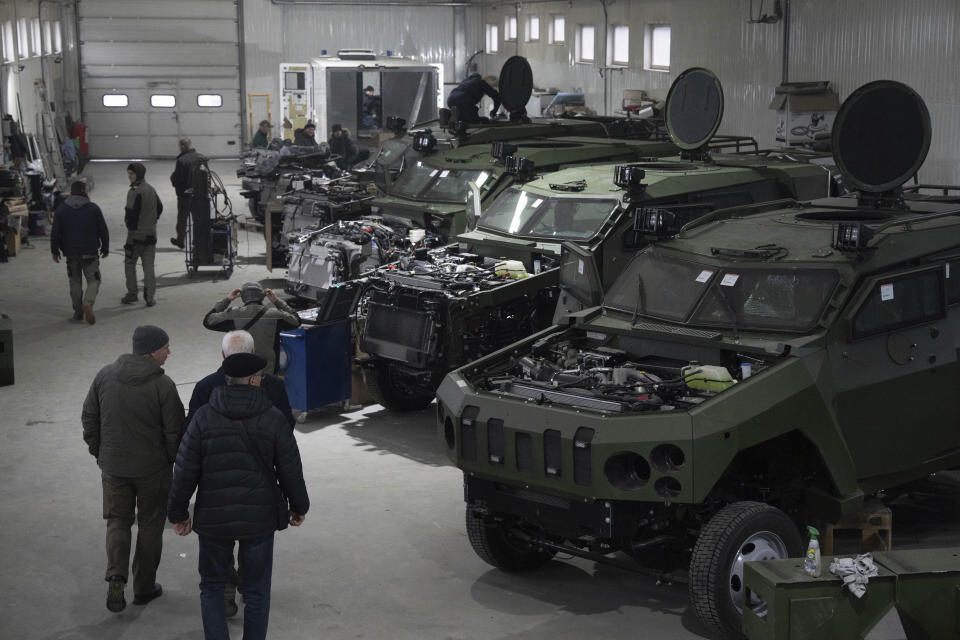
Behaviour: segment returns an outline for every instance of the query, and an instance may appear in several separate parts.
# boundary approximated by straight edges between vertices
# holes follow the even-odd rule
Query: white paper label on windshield
[[[430,177],[434,177],[438,174],[440,170],[436,169],[430,173]]]
[[[714,272],[709,270],[703,270],[695,280],[700,283],[704,283],[708,281]]]
[[[578,271],[579,275],[583,275],[584,273],[584,262],[581,258],[578,261]]]
[[[443,170],[440,174],[440,178],[444,178],[448,176],[449,174],[449,170]]]
[[[894,299],[894,287],[892,283],[882,284],[880,288],[881,297],[881,301],[889,301]]]
[[[950,263],[948,262],[946,263],[945,264],[945,278],[949,279],[951,276],[951,272]]]
[[[730,287],[734,286],[737,282],[739,278],[739,274],[726,273],[721,282],[721,286],[725,286]]]

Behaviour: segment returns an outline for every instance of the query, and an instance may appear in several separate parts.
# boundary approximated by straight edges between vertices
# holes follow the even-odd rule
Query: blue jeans
[[[243,640],[265,640],[269,616],[274,534],[260,538],[239,540],[239,570],[243,584],[244,620]],[[233,564],[233,552],[234,540],[199,536],[199,559],[198,566],[201,579],[201,608],[205,640],[229,640],[224,598],[224,592]]]

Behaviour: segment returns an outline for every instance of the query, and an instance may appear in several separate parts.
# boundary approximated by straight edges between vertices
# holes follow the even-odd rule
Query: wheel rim
[[[769,531],[763,531],[752,534],[741,543],[734,557],[730,567],[728,585],[730,596],[738,612],[742,614],[745,602],[745,591],[743,583],[743,567],[745,562],[785,559],[789,556],[786,545],[779,535]],[[759,617],[766,614],[766,603],[752,595],[748,605]]]

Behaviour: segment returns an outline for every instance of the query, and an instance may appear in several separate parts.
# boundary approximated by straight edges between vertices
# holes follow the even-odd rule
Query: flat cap
[[[266,367],[267,363],[266,359],[253,353],[237,353],[224,358],[222,366],[224,374],[232,378],[244,378],[258,373]]]

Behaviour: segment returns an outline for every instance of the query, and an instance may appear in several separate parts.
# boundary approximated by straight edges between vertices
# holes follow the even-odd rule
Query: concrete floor
[[[31,238],[32,247],[0,268],[0,310],[15,320],[16,385],[0,389],[0,552],[0,639],[201,639],[196,537],[177,537],[168,526],[159,574],[165,595],[148,605],[113,614],[106,610],[100,475],[81,438],[80,407],[96,370],[130,349],[130,337],[137,324],[157,324],[170,333],[172,353],[166,367],[186,404],[195,382],[218,366],[220,335],[203,329],[201,318],[217,299],[252,279],[281,289],[280,272],[268,273],[264,266],[262,236],[240,231],[240,262],[229,281],[205,270],[193,281],[186,277],[182,254],[169,245],[175,221],[174,197],[168,179],[173,162],[149,162],[147,176],[168,207],[160,222],[157,307],[123,306],[122,209],[127,188],[125,163],[93,163],[86,171],[97,183],[90,197],[103,208],[111,231],[111,255],[102,262],[103,283],[96,307],[96,326],[72,323],[65,267],[50,260],[48,238]],[[509,576],[486,565],[473,554],[464,531],[461,475],[446,459],[434,433],[433,408],[397,417],[374,405],[345,415],[333,409],[312,414],[296,431],[313,506],[303,526],[277,535],[270,638],[425,638],[450,639],[667,638],[709,638],[693,617],[683,585],[657,586],[650,579],[579,559],[559,561],[524,576]],[[895,539],[910,546],[934,546],[956,540],[957,521],[931,528],[921,524],[944,516],[920,516],[919,526]],[[904,637],[898,621],[891,614],[869,637],[875,640],[894,640]],[[213,167],[237,195],[236,162],[214,162]],[[230,621],[235,638],[241,635],[242,615]],[[235,211],[246,215],[246,203],[235,194]]]

